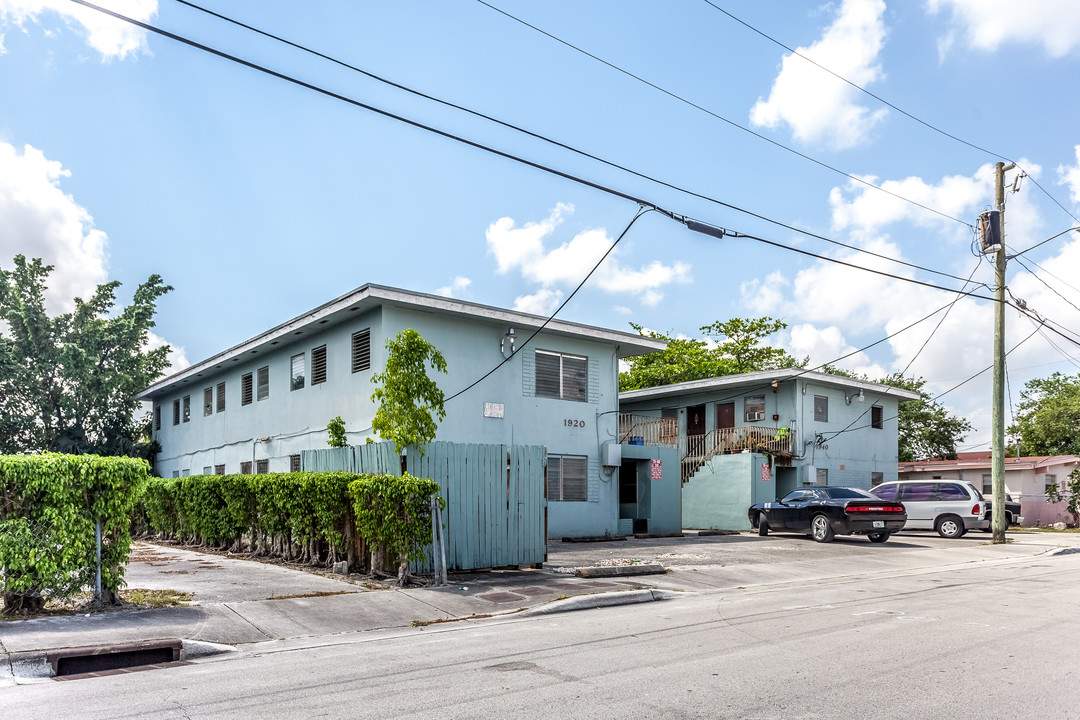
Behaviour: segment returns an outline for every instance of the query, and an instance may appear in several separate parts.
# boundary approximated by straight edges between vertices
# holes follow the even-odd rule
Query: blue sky
[[[805,251],[958,290],[963,282],[823,242],[808,232],[939,272],[992,285],[992,267],[971,254],[972,224],[993,201],[993,163],[1001,158],[941,135],[746,28],[755,28],[930,125],[1019,163],[1029,175],[1008,198],[1008,251],[1019,252],[1080,222],[1080,96],[1080,5],[1073,1],[933,0],[921,4],[858,0],[828,3],[679,0],[665,3],[489,0],[503,14],[480,2],[311,3],[206,1],[205,7],[419,91],[489,115],[718,202],[695,197],[407,93],[222,21],[174,0],[103,0],[101,5],[349,98],[648,201],[674,213]],[[56,264],[48,302],[58,312],[108,278],[124,282],[123,301],[152,272],[176,288],[159,303],[157,335],[174,347],[177,366],[206,357],[368,281],[546,314],[570,293],[638,211],[635,203],[452,141],[118,22],[64,0],[0,0],[0,267],[20,252]],[[749,240],[703,236],[658,213],[649,213],[636,224],[560,317],[624,330],[630,320],[663,332],[691,336],[715,320],[770,314],[790,324],[774,342],[818,365],[874,342],[951,303],[957,296]],[[966,297],[941,314],[839,364],[874,377],[905,368],[941,393],[991,364],[993,305]],[[1065,335],[1080,328],[1080,235],[1072,231],[1039,247],[1009,265],[1008,289]],[[1080,368],[1078,345],[1044,327],[1009,356],[1012,403],[1027,379]],[[989,439],[989,372],[940,400],[976,425],[969,446]],[[1037,330],[1034,322],[1008,310],[1008,347]]]

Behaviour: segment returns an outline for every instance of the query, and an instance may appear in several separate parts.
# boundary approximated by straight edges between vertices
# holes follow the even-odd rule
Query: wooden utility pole
[[[995,206],[998,211],[999,233],[999,246],[995,253],[995,300],[993,384],[992,423],[992,544],[1006,543],[1005,487],[1004,482],[1004,403],[1005,345],[1005,278],[1006,274],[1004,176],[1005,171],[1015,166],[1011,162],[1007,167],[1002,161],[995,165]]]

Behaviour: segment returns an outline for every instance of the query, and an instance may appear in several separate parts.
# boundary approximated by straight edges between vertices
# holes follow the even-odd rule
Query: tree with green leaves
[[[699,329],[706,336],[700,339],[675,338],[653,331],[646,331],[641,325],[629,323],[641,336],[668,341],[666,350],[627,359],[629,369],[619,375],[621,391],[645,388],[740,373],[805,365],[805,360],[800,362],[784,350],[763,344],[765,338],[787,327],[783,321],[765,317],[751,319],[734,318],[725,322],[717,322]]]
[[[349,444],[347,439],[344,420],[339,416],[335,416],[327,425],[328,437],[327,444],[331,447],[339,448],[348,447]]]
[[[385,343],[388,352],[385,370],[373,374],[372,380],[377,387],[370,399],[379,404],[372,422],[372,428],[381,438],[394,442],[397,453],[409,446],[422,446],[434,440],[439,422],[445,418],[444,395],[434,380],[428,376],[428,367],[445,374],[447,369],[446,361],[436,347],[427,341],[414,329],[407,328]]]
[[[1021,454],[1027,456],[1080,455],[1080,374],[1071,376],[1055,373],[1047,378],[1036,378],[1028,381],[1023,390],[1014,423],[1007,432],[1018,441]]]
[[[99,285],[90,300],[75,299],[75,310],[50,318],[45,308],[44,293],[52,266],[17,255],[12,270],[0,269],[0,318],[7,326],[0,325],[0,454],[52,451],[150,457],[154,448],[149,439],[149,418],[134,419],[139,404],[133,396],[160,376],[168,366],[168,346],[149,349],[149,329],[153,327],[157,300],[171,289],[155,274],[136,289],[131,304],[113,315],[118,281]]]
[[[926,381],[922,378],[907,377],[898,372],[877,381],[882,384],[919,393],[922,398],[899,403],[898,419],[899,437],[898,458],[900,462],[910,462],[920,459],[931,458],[956,459],[956,447],[963,441],[965,433],[973,429],[967,420],[951,414],[940,404],[931,399],[930,395],[924,388]]]

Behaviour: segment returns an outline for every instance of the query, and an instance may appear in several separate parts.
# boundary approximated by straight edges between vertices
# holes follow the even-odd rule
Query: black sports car
[[[887,541],[891,534],[902,529],[908,517],[902,503],[895,501],[884,501],[861,489],[838,487],[805,487],[790,492],[776,501],[753,505],[748,512],[751,525],[764,537],[771,530],[809,533],[817,542],[830,542],[836,534],[865,534],[871,542],[880,543]]]

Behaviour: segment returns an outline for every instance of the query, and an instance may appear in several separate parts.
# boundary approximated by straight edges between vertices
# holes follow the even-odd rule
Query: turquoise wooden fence
[[[406,458],[410,475],[436,480],[447,506],[443,514],[445,530],[447,568],[453,570],[462,570],[540,564],[546,559],[546,503],[544,487],[545,448],[541,446],[480,445],[439,442],[426,446],[424,456],[411,447]],[[431,562],[418,567],[418,571],[431,570]]]
[[[356,473],[401,475],[401,457],[395,450],[393,443],[376,443],[340,448],[330,448],[301,451],[301,466],[304,471],[311,472],[344,471]]]

